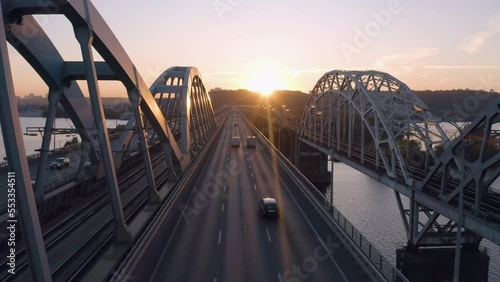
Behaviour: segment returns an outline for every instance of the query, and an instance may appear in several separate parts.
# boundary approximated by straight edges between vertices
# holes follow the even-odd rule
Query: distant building
[[[19,105],[28,105],[26,104],[33,105],[44,105],[48,104],[48,102],[47,97],[45,97],[41,95],[35,95],[34,93],[30,93],[23,98],[19,99]]]

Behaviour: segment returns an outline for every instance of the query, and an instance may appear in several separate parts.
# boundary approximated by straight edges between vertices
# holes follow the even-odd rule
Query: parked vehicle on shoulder
[[[69,167],[70,163],[70,162],[69,158],[63,157],[59,157],[61,158],[58,158],[50,164],[51,168],[56,168],[60,169],[64,167]]]
[[[262,217],[274,216],[278,217],[279,215],[280,210],[278,206],[278,204],[275,198],[264,198],[259,201],[259,213],[260,213]]]

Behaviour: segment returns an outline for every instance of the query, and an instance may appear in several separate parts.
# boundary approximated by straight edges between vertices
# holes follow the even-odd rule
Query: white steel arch
[[[460,134],[453,139],[447,137],[436,116],[431,111],[417,111],[414,105],[424,109],[429,109],[406,85],[388,74],[375,71],[331,71],[322,76],[317,82],[305,107],[298,134],[299,140],[325,153],[339,158],[344,162],[394,189],[407,234],[409,246],[429,246],[454,245],[459,217],[463,217],[463,225],[468,230],[460,242],[477,245],[483,236],[498,244],[500,240],[500,195],[488,189],[491,184],[500,174],[500,132],[494,129],[494,125],[499,125],[500,99],[464,129],[457,128]],[[459,207],[460,189],[464,189],[465,208],[462,214]],[[410,197],[410,208],[404,209],[399,193]],[[449,221],[444,224],[437,221],[442,214]],[[464,170],[458,177],[456,172]]]
[[[431,118],[435,118],[431,112],[417,112],[414,108],[414,104],[425,105],[406,85],[389,74],[375,71],[339,71],[335,70],[327,73],[320,78],[313,90],[305,108],[298,135],[305,138],[315,136],[315,142],[322,142],[330,148],[334,146],[339,149],[343,146],[347,146],[347,154],[352,155],[358,146],[361,162],[365,162],[367,149],[372,149],[375,154],[375,166],[379,169],[384,169],[389,177],[398,178],[396,171],[400,171],[405,183],[412,185],[415,179],[404,164],[413,161],[412,156],[401,153],[401,141],[417,140],[423,144],[428,155],[433,160],[438,158],[433,145],[445,143],[448,139],[439,124],[436,130],[431,130],[425,121]]]

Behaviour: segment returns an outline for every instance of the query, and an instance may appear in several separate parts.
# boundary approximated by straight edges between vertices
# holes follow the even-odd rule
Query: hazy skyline
[[[497,52],[500,41],[500,2],[491,0],[476,2],[468,1],[356,0],[352,1],[236,0],[149,1],[144,3],[128,0],[92,0],[94,4],[113,31],[149,86],[167,68],[178,65],[197,66],[208,89],[216,87],[267,91],[277,88],[308,92],[325,72],[336,69],[361,70],[372,69],[390,73],[415,90],[442,90],[464,88],[500,91],[500,57]],[[36,16],[66,60],[81,60],[80,51],[69,22],[61,16]],[[9,51],[17,95],[23,96],[31,92],[41,95],[47,92],[47,88],[35,72],[11,47]],[[118,82],[103,82],[101,88],[103,96],[126,96],[124,89]]]

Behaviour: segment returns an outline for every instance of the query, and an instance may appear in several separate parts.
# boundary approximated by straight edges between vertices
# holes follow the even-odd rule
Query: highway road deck
[[[161,256],[158,260],[151,281],[327,281],[368,281],[367,277],[334,235],[326,226],[287,176],[258,143],[256,149],[246,149],[244,140],[246,135],[255,135],[243,119],[234,114],[225,122],[221,136],[198,180],[188,203],[179,207],[184,210],[183,216],[179,219]],[[273,197],[277,199],[281,210],[280,218],[263,218],[258,212],[258,201],[265,197]],[[234,148],[229,145],[232,136],[240,136],[243,141],[240,147]]]

